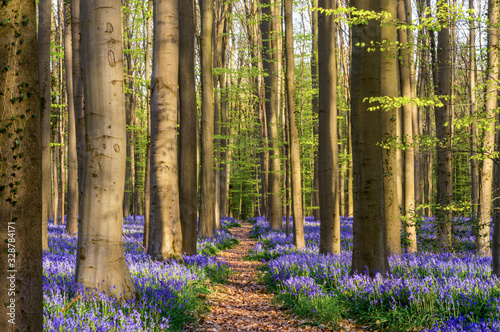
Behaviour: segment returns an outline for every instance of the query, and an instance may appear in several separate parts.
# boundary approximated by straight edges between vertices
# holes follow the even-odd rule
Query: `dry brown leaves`
[[[210,307],[210,311],[206,316],[199,319],[197,323],[186,326],[184,331],[333,331],[333,330],[304,325],[308,321],[297,318],[289,311],[283,309],[272,303],[273,295],[266,293],[265,286],[258,283],[257,278],[257,268],[263,263],[252,261],[246,261],[242,258],[254,247],[255,241],[249,238],[250,224],[244,222],[242,228],[231,228],[231,233],[240,241],[239,245],[232,249],[224,251],[218,255],[228,263],[235,272],[229,279],[228,284],[210,286],[211,292],[206,299]],[[340,322],[341,331],[368,331],[353,324],[349,321]]]

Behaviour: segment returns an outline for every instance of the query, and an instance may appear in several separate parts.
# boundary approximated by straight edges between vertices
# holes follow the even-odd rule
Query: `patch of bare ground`
[[[210,307],[207,315],[199,319],[197,323],[191,324],[185,327],[184,331],[335,331],[333,330],[307,325],[307,321],[294,316],[291,311],[284,309],[272,302],[273,295],[266,292],[266,287],[258,282],[258,268],[263,263],[254,261],[247,261],[243,258],[255,245],[255,240],[249,238],[251,224],[243,222],[241,228],[231,228],[231,233],[241,242],[236,247],[219,253],[220,257],[228,263],[235,273],[230,276],[228,284],[210,285],[211,293],[206,297]],[[341,331],[349,332],[360,331],[370,331],[366,328],[356,325],[347,320],[340,323]]]

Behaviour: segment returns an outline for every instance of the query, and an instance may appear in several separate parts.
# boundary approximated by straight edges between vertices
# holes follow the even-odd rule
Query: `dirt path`
[[[265,286],[258,283],[257,278],[257,269],[263,263],[254,261],[244,261],[244,257],[254,246],[256,241],[249,238],[249,232],[252,226],[248,223],[243,223],[242,228],[232,228],[231,232],[241,243],[234,248],[223,252],[218,255],[228,263],[235,272],[229,279],[229,284],[211,286],[212,292],[208,297],[208,302],[210,306],[210,312],[203,319],[198,322],[198,326],[191,325],[186,327],[185,331],[333,331],[311,326],[302,326],[306,322],[295,317],[289,312],[272,303],[273,294],[266,294]],[[347,323],[343,327],[343,331],[364,331]]]

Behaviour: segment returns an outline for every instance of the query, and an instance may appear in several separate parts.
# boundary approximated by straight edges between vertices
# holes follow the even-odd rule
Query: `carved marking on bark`
[[[113,147],[116,153],[117,151],[117,154],[120,150],[120,149],[119,145],[115,143]]]
[[[111,67],[117,66],[116,65],[115,55],[114,52],[112,50],[108,50],[108,61]]]
[[[107,22],[106,28],[105,32],[112,33],[114,30],[113,25],[109,22]]]
[[[86,251],[84,247],[81,247],[80,250],[80,260],[83,261],[86,259]]]

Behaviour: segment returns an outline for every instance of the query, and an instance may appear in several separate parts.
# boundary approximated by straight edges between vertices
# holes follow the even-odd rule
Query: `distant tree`
[[[286,84],[287,109],[290,135],[289,133],[291,169],[292,205],[294,228],[293,227],[294,243],[297,248],[301,248],[305,247],[304,232],[304,217],[302,204],[301,183],[301,174],[299,142],[299,137],[296,120],[295,111],[295,97],[294,74],[295,67],[294,58],[293,35],[292,12],[293,0],[285,0],[284,6],[285,20],[285,41],[286,63]]]
[[[384,274],[389,271],[385,219],[383,187],[384,183],[382,148],[375,143],[382,141],[382,110],[367,111],[371,105],[364,98],[380,97],[381,52],[368,52],[366,47],[361,47],[365,42],[368,46],[372,41],[376,44],[380,42],[380,23],[371,19],[367,23],[357,22],[351,26],[352,41],[351,90],[352,133],[354,200],[353,251],[351,273],[367,271],[372,276],[377,272]],[[382,8],[388,8],[391,2],[383,3],[378,0],[353,0],[351,5],[360,10],[378,11]]]
[[[320,13],[318,19],[318,53],[319,91],[319,123],[318,164],[320,217],[320,236],[319,253],[340,254],[340,225],[338,183],[338,156],[337,133],[337,99],[336,44],[336,31],[335,16]],[[325,9],[336,9],[336,0],[319,0],[318,6]]]
[[[42,147],[40,143],[41,135],[41,106],[37,49],[36,9],[35,1],[3,1],[0,5],[0,106],[0,235],[1,242],[0,259],[1,264],[0,273],[2,289],[0,293],[0,331],[43,331],[42,232],[42,217],[45,223],[47,215],[42,215]],[[44,20],[43,24],[47,24],[47,15],[51,13],[44,1],[40,10],[44,12]],[[47,58],[45,54],[43,66],[47,66]],[[45,30],[41,44],[46,42]],[[49,19],[49,26],[44,26],[42,30],[51,28]],[[44,76],[49,68],[44,67]],[[46,231],[43,236],[46,242]],[[42,112],[48,112],[46,107]]]
[[[76,281],[86,287],[100,290],[116,296],[131,297],[136,290],[125,260],[122,238],[123,211],[122,207],[125,176],[126,148],[126,133],[122,33],[120,0],[88,0],[81,2],[81,30],[84,65],[84,75],[86,148],[85,170],[81,209],[82,215],[78,230],[77,259],[75,277]]]

